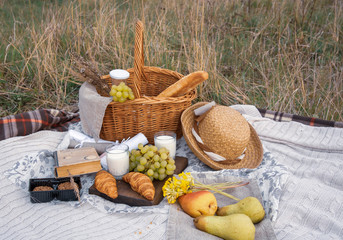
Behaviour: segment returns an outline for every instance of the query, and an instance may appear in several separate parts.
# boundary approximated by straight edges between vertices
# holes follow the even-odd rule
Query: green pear
[[[231,214],[233,215],[221,216],[200,216],[194,219],[194,223],[196,228],[203,231],[221,238],[231,240],[254,240],[255,236],[255,227],[251,220],[247,215],[243,214]]]
[[[217,214],[217,215],[222,216],[238,213],[241,213],[246,215],[250,217],[253,223],[257,223],[263,220],[265,213],[264,209],[262,205],[258,199],[254,197],[247,197],[234,204],[225,206],[218,209]]]

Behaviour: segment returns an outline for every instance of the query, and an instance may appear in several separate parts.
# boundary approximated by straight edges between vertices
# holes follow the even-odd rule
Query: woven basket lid
[[[194,110],[208,103],[206,102],[200,102],[191,106],[184,111],[181,116],[182,131],[185,139],[192,152],[203,162],[210,167],[216,170],[225,169],[256,168],[261,163],[263,156],[263,149],[259,138],[253,127],[235,110],[229,107],[223,106],[217,106],[210,110],[199,124],[199,133],[205,145],[207,145],[216,153],[228,159],[224,161],[214,161],[204,152],[195,138],[192,133],[192,129],[196,118]],[[232,159],[238,156],[245,150],[243,159],[239,160]],[[229,155],[230,149],[232,149],[239,153]],[[218,147],[218,146],[222,148],[218,150],[213,150]],[[238,123],[243,126],[237,127]],[[230,134],[230,127],[232,127],[232,131]],[[242,133],[242,137],[238,135]],[[221,150],[225,153],[220,153]],[[222,132],[219,130],[225,130]],[[220,140],[215,139],[216,137]]]

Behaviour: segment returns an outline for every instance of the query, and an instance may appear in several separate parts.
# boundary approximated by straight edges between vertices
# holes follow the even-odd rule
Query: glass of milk
[[[171,131],[161,131],[154,134],[154,145],[159,149],[163,147],[165,147],[168,151],[169,149],[169,156],[174,159],[175,159],[176,149],[176,133],[175,133]]]
[[[123,176],[129,172],[129,148],[130,147],[125,144],[110,144],[106,149],[106,157],[108,169],[111,174],[118,180],[121,180]]]

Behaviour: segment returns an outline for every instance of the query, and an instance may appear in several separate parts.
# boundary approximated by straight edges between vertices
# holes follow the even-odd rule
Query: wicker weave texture
[[[191,106],[185,110],[182,114],[181,119],[183,135],[189,147],[196,156],[204,163],[213,169],[218,170],[225,169],[254,168],[260,165],[263,157],[263,150],[262,145],[256,132],[253,127],[249,123],[250,131],[250,139],[245,152],[245,156],[242,160],[234,162],[230,160],[223,161],[219,162],[212,160],[200,147],[197,142],[192,133],[192,127],[193,129],[195,119],[194,110],[208,103],[206,102],[200,102]],[[223,140],[222,145],[227,144],[227,142]]]
[[[196,98],[196,91],[195,89],[184,95],[179,97],[155,97],[165,89],[183,77],[183,75],[174,71],[169,70],[156,67],[140,66],[140,70],[137,70],[137,65],[135,61],[135,67],[128,70],[130,77],[127,81],[127,85],[133,89],[138,88],[140,97],[123,103],[115,102],[111,102],[106,109],[100,134],[101,139],[113,141],[125,139],[132,137],[139,133],[143,133],[147,138],[149,143],[153,143],[155,133],[159,131],[172,131],[176,132],[178,137],[182,136],[181,124],[180,119],[182,112],[191,105],[192,100]],[[107,75],[107,82],[111,86],[111,80]],[[139,72],[145,72],[141,76]],[[143,64],[144,60],[139,62]]]
[[[204,144],[208,147],[214,152],[222,156],[228,160],[235,160],[242,154],[246,147],[250,139],[250,128],[248,123],[241,114],[237,111],[229,107],[225,106],[221,106],[217,105],[207,113],[205,117],[199,124],[199,133]]]

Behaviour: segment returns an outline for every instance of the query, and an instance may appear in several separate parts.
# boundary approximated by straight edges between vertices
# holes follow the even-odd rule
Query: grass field
[[[291,0],[196,0],[192,1],[174,0],[134,0],[128,1],[86,0],[80,1],[44,0],[14,0],[10,1],[0,0],[0,73],[0,117],[34,109],[45,107],[69,110],[77,104],[80,81],[72,76],[69,70],[71,66],[70,52],[76,52],[97,66],[101,74],[106,74],[113,68],[129,68],[133,66],[134,28],[137,19],[142,19],[145,27],[145,64],[175,70],[185,75],[193,71],[202,70],[209,72],[209,79],[198,88],[198,100],[214,100],[224,105],[239,104],[252,104],[262,108],[331,120],[343,121],[343,67],[342,60],[343,42],[342,38],[343,14],[343,2],[338,0],[327,1]]]

